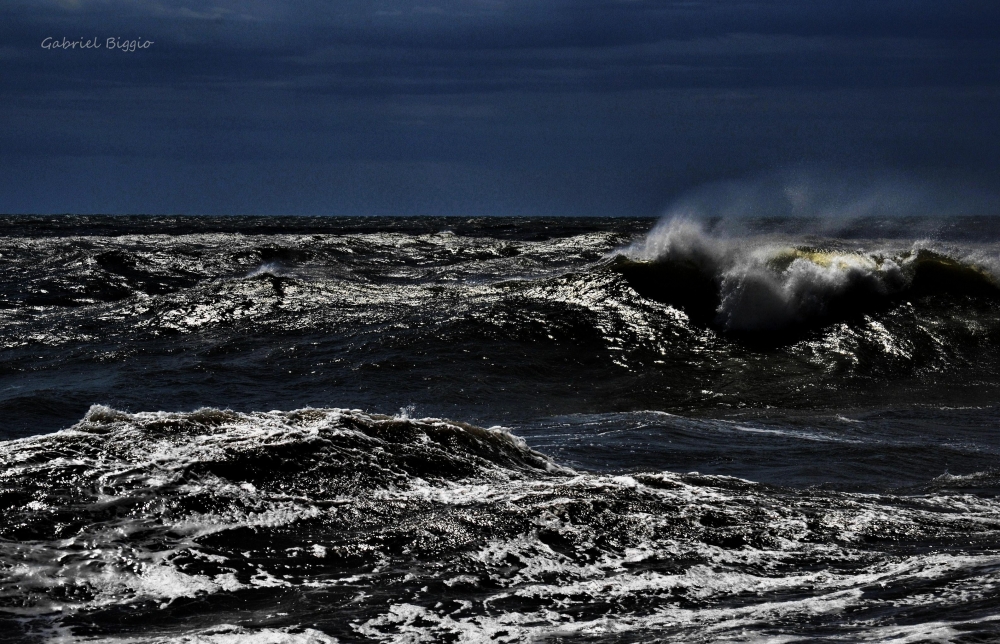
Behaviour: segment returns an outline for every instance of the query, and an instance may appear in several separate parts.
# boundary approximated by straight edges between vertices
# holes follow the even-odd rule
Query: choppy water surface
[[[0,496],[0,621],[12,641],[263,642],[392,641],[989,641],[1000,637],[1000,439],[997,428],[1000,376],[1000,227],[992,219],[692,222],[655,220],[155,218],[58,218],[0,219]]]

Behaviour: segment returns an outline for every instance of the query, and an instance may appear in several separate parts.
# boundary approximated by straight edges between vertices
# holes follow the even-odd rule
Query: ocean
[[[327,643],[332,642],[1000,642],[1000,220],[990,218],[785,219],[113,217],[0,217],[0,640],[15,642]]]

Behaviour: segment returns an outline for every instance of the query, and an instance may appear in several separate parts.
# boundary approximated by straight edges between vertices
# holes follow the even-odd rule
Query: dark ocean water
[[[992,218],[824,220],[669,221],[610,219],[363,219],[123,217],[0,218],[0,640],[23,642],[558,642],[1000,641],[1000,222]]]

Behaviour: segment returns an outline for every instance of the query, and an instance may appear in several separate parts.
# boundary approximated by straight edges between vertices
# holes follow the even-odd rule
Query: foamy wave
[[[709,235],[696,221],[675,218],[660,225],[642,242],[625,251],[625,260],[615,264],[636,290],[645,295],[681,306],[695,317],[699,317],[727,331],[763,331],[780,329],[877,310],[898,298],[937,291],[999,295],[997,277],[984,257],[953,257],[929,247],[926,242],[914,242],[907,248],[884,248],[852,250],[795,245],[786,239],[745,237],[733,238]]]
[[[92,644],[336,644],[339,640],[312,628],[271,628],[253,629],[231,624],[223,624],[218,626],[199,630],[182,635],[172,636],[125,637],[106,638],[75,637],[70,634],[50,639],[51,644],[61,643],[70,644],[85,642]]]
[[[1000,523],[997,501],[931,494],[900,497],[778,489],[736,478],[664,472],[600,474],[559,469],[507,431],[435,419],[414,420],[335,408],[247,413],[216,409],[134,413],[95,406],[79,424],[59,433],[0,444],[0,479],[8,506],[0,522],[0,611],[38,622],[110,624],[107,641],[317,643],[333,641],[325,632],[383,641],[521,641],[565,636],[710,641],[738,639],[743,632],[809,635],[824,616],[850,610],[854,620],[836,622],[834,636],[858,634],[855,625],[892,626],[885,616],[886,601],[913,610],[964,611],[970,598],[991,598],[1000,561],[993,546]],[[136,620],[120,626],[118,615],[155,615],[171,625],[158,635]],[[980,602],[985,617],[995,612],[994,604]],[[238,625],[207,628],[224,620]]]
[[[276,262],[266,262],[251,270],[246,276],[247,278],[251,278],[263,276],[280,277],[285,276],[287,273],[283,266]]]
[[[362,498],[386,498],[409,491],[410,497],[440,502],[450,489],[460,496],[462,486],[500,481],[523,476],[548,476],[562,469],[502,428],[484,428],[436,419],[411,420],[342,409],[302,409],[289,412],[245,413],[209,408],[186,412],[126,412],[95,404],[78,424],[59,433],[0,443],[0,480],[17,493],[4,521],[0,521],[0,611],[29,616],[85,610],[128,602],[170,602],[179,598],[234,592],[246,588],[289,585],[266,569],[218,565],[227,558],[205,552],[199,542],[236,531],[282,530],[335,515],[337,507]],[[368,556],[352,544],[338,550],[337,557]],[[318,559],[326,555],[326,546],[312,542],[303,546]]]

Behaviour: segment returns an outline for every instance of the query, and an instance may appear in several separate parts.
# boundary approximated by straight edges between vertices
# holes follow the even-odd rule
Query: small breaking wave
[[[264,262],[247,273],[246,278],[267,277],[284,277],[289,274],[279,262]]]
[[[706,233],[701,226],[691,220],[672,219],[653,230],[645,241],[622,252],[611,264],[640,295],[682,308],[694,320],[731,332],[762,332],[825,324],[878,311],[908,298],[956,295],[1000,299],[1000,281],[982,258],[955,257],[916,241],[908,248],[847,249],[835,246],[794,245],[784,240],[764,237],[724,238]]]

